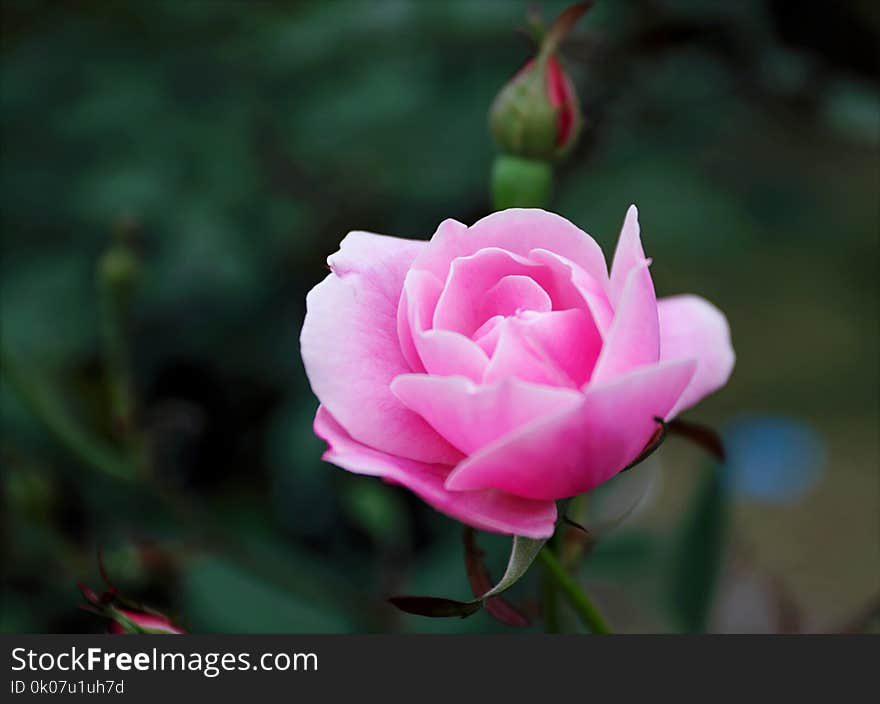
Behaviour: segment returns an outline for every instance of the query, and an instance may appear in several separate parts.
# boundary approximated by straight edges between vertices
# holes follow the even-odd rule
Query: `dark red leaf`
[[[401,595],[388,598],[389,603],[402,611],[417,615],[440,618],[453,617],[459,617],[463,618],[469,616],[482,608],[482,604],[478,601],[472,602],[463,602],[445,598]]]
[[[576,529],[589,536],[589,530],[579,523],[571,519],[567,516],[563,515],[561,518],[562,522],[568,526]]]
[[[719,434],[713,429],[705,425],[674,419],[667,424],[668,432],[686,438],[702,448],[719,460],[723,462],[726,458],[724,447]]]
[[[518,609],[503,598],[498,596],[490,598],[486,602],[485,607],[488,613],[497,620],[502,623],[509,626],[523,628],[531,625],[530,620]]]
[[[114,595],[119,591],[110,579],[106,567],[104,559],[103,549],[99,546],[97,549],[97,560],[100,576],[108,588],[109,593]]]
[[[594,4],[594,0],[590,0],[574,4],[565,9],[554,21],[547,34],[545,41],[552,42],[555,51],[555,48],[571,30],[576,23]]]

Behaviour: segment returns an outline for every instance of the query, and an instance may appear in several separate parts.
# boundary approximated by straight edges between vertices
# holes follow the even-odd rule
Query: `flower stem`
[[[500,153],[495,159],[491,174],[490,185],[494,210],[501,210],[515,207],[526,208],[538,208],[547,207],[551,197],[553,185],[553,167],[549,162],[538,159],[531,159]]]
[[[610,629],[604,618],[588,596],[577,584],[571,576],[562,566],[553,553],[545,547],[539,554],[539,556],[548,576],[554,580],[580,618],[584,625],[592,632],[598,634],[606,634],[611,633]]]

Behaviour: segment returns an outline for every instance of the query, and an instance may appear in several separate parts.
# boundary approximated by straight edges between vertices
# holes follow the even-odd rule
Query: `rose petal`
[[[411,270],[406,277],[401,305],[407,307],[405,325],[399,311],[397,321],[402,350],[412,349],[419,361],[419,367],[413,366],[412,371],[424,371],[441,376],[462,375],[476,381],[481,379],[489,360],[487,354],[473,341],[460,333],[448,330],[430,329],[430,321],[443,285],[432,275],[425,271]]]
[[[610,326],[614,315],[603,284],[591,276],[573,262],[552,252],[542,249],[534,249],[529,254],[529,259],[546,266],[551,270],[555,283],[554,289],[557,294],[559,308],[585,308],[590,312],[601,335],[605,337]],[[569,290],[577,294],[577,301],[566,295],[564,300],[560,294]]]
[[[330,445],[322,458],[354,473],[381,477],[390,482],[402,485],[419,496],[437,510],[478,529],[533,538],[545,538],[553,533],[556,517],[556,506],[554,501],[535,501],[514,496],[493,489],[470,492],[453,492],[444,488],[444,480],[448,472],[448,467],[423,463],[384,453],[365,446],[355,441],[322,405],[315,418],[315,433]]]
[[[406,276],[397,311],[397,331],[401,350],[410,367],[412,372],[424,372],[425,368],[415,345],[414,328],[424,329],[429,326],[437,300],[442,290],[443,282],[427,272],[419,272],[409,271]],[[416,277],[420,281],[413,281]]]
[[[392,392],[408,407],[420,415],[444,437],[464,453],[472,453],[524,425],[541,417],[567,407],[572,407],[580,402],[581,394],[576,391],[533,384],[514,379],[508,379],[491,385],[477,385],[462,377],[439,377],[416,374],[405,374],[396,378],[391,385]]]
[[[541,384],[579,388],[588,381],[602,346],[602,341],[590,314],[580,308],[546,313],[525,313],[502,321],[499,326],[500,332],[496,347],[483,377],[484,383],[490,383],[510,377]]]
[[[658,302],[660,330],[660,354],[662,360],[681,358],[693,358],[697,360],[697,367],[693,378],[676,405],[668,415],[668,419],[694,405],[726,383],[732,371],[735,361],[728,323],[723,313],[706,299],[693,295],[682,295],[663,299]]]
[[[448,376],[461,375],[476,381],[482,378],[485,369],[489,362],[488,356],[477,344],[460,333],[444,330],[430,330],[416,333],[416,343],[428,373],[440,376]]]
[[[558,368],[544,351],[527,338],[521,326],[515,326],[512,319],[506,319],[500,323],[498,337],[492,357],[484,373],[483,383],[491,383],[510,378],[518,378],[524,381],[556,387],[575,387],[574,383],[562,370]]]
[[[457,222],[448,220],[441,224],[429,245],[417,258],[413,264],[414,268],[429,271],[444,281],[454,259],[471,255],[487,247],[497,247],[522,256],[537,248],[550,250],[574,262],[604,286],[608,280],[607,267],[600,247],[590,236],[561,216],[538,209],[519,209],[515,208],[494,213],[480,220],[469,228]]]
[[[635,205],[631,205],[628,209],[626,215],[616,247],[611,269],[610,279],[608,288],[611,304],[616,309],[618,305],[630,273],[635,267],[640,266],[647,260],[640,239],[640,228],[638,220],[638,211]]]
[[[488,320],[474,333],[473,338],[475,342],[486,354],[490,356],[494,354],[500,334],[501,328],[501,324],[505,320],[505,316],[497,315],[492,317]]]
[[[631,269],[615,312],[615,316],[592,375],[592,383],[601,383],[637,367],[653,364],[659,360],[660,348],[660,336],[656,297],[647,261]]]
[[[487,319],[479,314],[485,298],[504,278],[514,276],[538,280],[546,268],[498,247],[487,247],[472,255],[460,257],[452,262],[447,280],[435,308],[432,328],[455,331],[470,336]],[[540,280],[535,285],[539,287]]]
[[[397,333],[397,309],[405,274],[416,254],[425,247],[425,243],[355,231],[344,239],[338,252],[327,260],[333,272],[308,294],[306,316],[300,338],[303,362],[314,393],[355,439],[383,451],[427,462],[455,463],[462,456],[419,416],[408,409],[391,393],[389,386],[394,377],[412,370],[401,350]]]
[[[547,312],[552,310],[553,304],[547,292],[533,279],[527,276],[519,275],[510,275],[504,277],[494,286],[488,290],[483,298],[476,301],[480,306],[480,318],[485,321],[497,315],[506,316],[511,316],[520,311],[526,310],[540,312]]]
[[[533,422],[473,454],[459,464],[447,478],[446,487],[453,490],[473,490],[490,487],[532,499],[555,499],[582,493],[609,479],[637,457],[657,428],[654,417],[665,417],[674,406],[693,376],[696,366],[695,360],[679,360],[638,369],[605,384],[589,385],[580,404]]]

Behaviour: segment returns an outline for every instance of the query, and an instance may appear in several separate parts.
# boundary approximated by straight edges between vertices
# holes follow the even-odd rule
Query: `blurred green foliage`
[[[6,631],[97,631],[106,625],[77,609],[77,580],[97,584],[96,546],[104,547],[110,572],[123,589],[199,631],[504,631],[483,613],[466,620],[430,620],[398,614],[381,600],[396,591],[468,598],[458,526],[399,489],[343,472],[320,461],[323,444],[310,431],[315,405],[301,366],[297,343],[306,292],[325,275],[325,260],[351,228],[426,239],[444,217],[472,222],[488,212],[488,174],[493,154],[485,117],[494,94],[529,55],[528,43],[513,33],[523,22],[529,2],[409,0],[252,3],[227,0],[57,2],[2,0],[0,330],[3,348],[32,382],[52,389],[101,442],[120,447],[105,376],[96,265],[121,220],[133,221],[142,269],[130,316],[135,395],[159,487],[177,497],[172,511],[162,496],[90,471],[50,437],[3,379],[0,394],[4,546],[0,627]],[[585,107],[585,137],[560,175],[554,208],[588,230],[610,251],[628,203],[637,203],[659,293],[700,292],[728,311],[739,359],[731,385],[694,414],[712,423],[755,410],[798,416],[827,439],[831,458],[820,487],[795,507],[733,506],[733,543],[723,557],[728,570],[762,570],[782,579],[807,629],[834,629],[880,590],[876,285],[880,127],[877,52],[880,18],[875,3],[638,1],[598,3],[562,51]],[[699,454],[671,443],[662,452],[666,480],[653,508],[608,538],[583,563],[583,575],[622,630],[681,629],[668,607],[668,572],[682,553],[674,544],[701,470]],[[501,576],[509,540],[481,535],[494,576]],[[535,612],[536,585],[531,577],[515,588],[512,600]],[[687,627],[713,624],[692,606]],[[554,16],[565,3],[545,2],[544,17]]]

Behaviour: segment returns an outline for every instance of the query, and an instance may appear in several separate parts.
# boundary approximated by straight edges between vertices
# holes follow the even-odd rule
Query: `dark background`
[[[397,591],[467,598],[458,526],[402,490],[325,465],[310,426],[315,408],[297,349],[306,292],[326,274],[325,260],[351,228],[426,239],[447,216],[469,223],[489,212],[487,177],[493,155],[485,114],[496,92],[530,54],[522,28],[528,3],[503,1],[247,2],[196,0],[127,2],[3,0],[0,90],[3,376],[0,385],[3,553],[0,628],[5,631],[101,632],[107,623],[78,609],[77,580],[99,586],[97,547],[119,588],[201,632],[509,631],[482,612],[466,620],[431,620],[400,615],[381,601]],[[562,169],[553,208],[593,234],[609,253],[629,202],[637,203],[659,295],[697,291],[727,311],[739,360],[730,385],[686,416],[722,429],[731,461],[721,470],[699,450],[673,439],[660,451],[661,479],[645,508],[602,542],[577,573],[618,630],[828,631],[864,629],[880,595],[880,482],[878,478],[878,265],[880,109],[878,54],[880,7],[876,2],[601,1],[582,21],[562,52],[584,106],[587,127],[579,147]],[[69,419],[118,452],[125,441],[110,412],[97,263],[120,228],[129,234],[141,265],[129,319],[138,431],[150,459],[143,478],[115,479],[57,440],[41,419]],[[723,509],[705,516],[704,476],[724,472]],[[496,577],[504,563],[507,540],[482,535]],[[536,580],[530,574],[512,599],[533,612]],[[565,3],[545,2],[543,16],[551,19]]]

